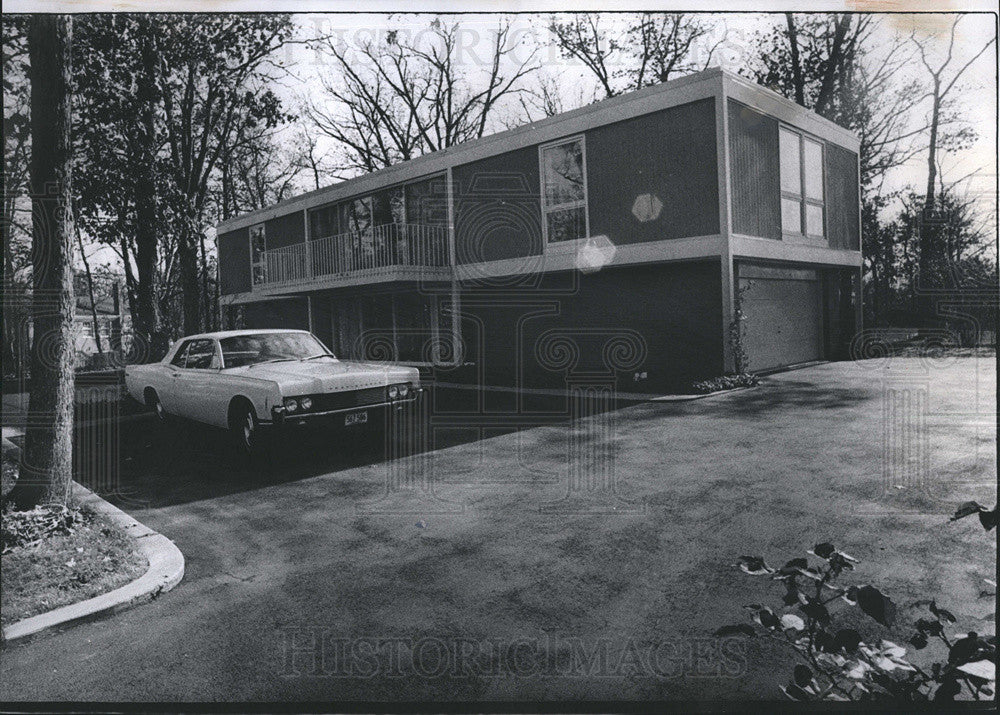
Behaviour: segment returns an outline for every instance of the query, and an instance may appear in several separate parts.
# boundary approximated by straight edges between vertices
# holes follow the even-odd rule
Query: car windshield
[[[307,359],[321,355],[330,355],[329,351],[311,334],[303,333],[264,333],[233,336],[221,339],[220,344],[225,368],[239,367],[263,363]]]

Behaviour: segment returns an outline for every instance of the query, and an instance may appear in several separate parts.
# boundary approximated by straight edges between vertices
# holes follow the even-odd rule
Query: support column
[[[726,103],[726,89],[727,78],[723,75],[720,89],[715,99],[717,164],[719,201],[719,229],[722,247],[720,255],[722,337],[723,351],[723,372],[735,371],[735,356],[730,334],[730,327],[734,317],[735,278],[731,239],[731,221],[729,160],[728,125],[728,113]]]
[[[461,337],[461,297],[456,272],[457,258],[454,199],[454,183],[452,167],[448,167],[446,175],[448,225],[448,250],[449,256],[451,297],[452,356],[451,365],[456,366],[460,365],[463,357],[459,348]]]

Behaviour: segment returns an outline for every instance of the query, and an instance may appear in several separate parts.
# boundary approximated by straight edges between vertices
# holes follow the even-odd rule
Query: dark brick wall
[[[245,329],[309,329],[307,299],[303,296],[245,304],[244,309]]]
[[[591,235],[606,235],[618,245],[674,238],[716,234],[719,230],[719,205],[714,100],[706,99],[594,129],[586,133],[587,185]],[[657,217],[641,221],[633,212],[636,199],[652,195],[663,206]]]
[[[458,263],[463,264],[536,255],[542,252],[538,151],[537,146],[532,146],[453,168],[455,211],[456,253]]]
[[[514,387],[561,388],[581,373],[608,373],[607,359],[617,360],[620,368],[613,370],[619,390],[637,392],[670,391],[689,388],[691,381],[720,374],[723,366],[720,265],[715,261],[612,268],[593,274],[547,274],[534,289],[495,295],[467,286],[462,289],[462,334],[472,365],[442,375],[438,379]],[[579,354],[573,372],[556,367],[565,349]],[[634,348],[646,354],[633,365],[628,355]],[[644,372],[647,376],[636,381],[635,374]],[[608,346],[608,339],[617,336],[618,340]]]

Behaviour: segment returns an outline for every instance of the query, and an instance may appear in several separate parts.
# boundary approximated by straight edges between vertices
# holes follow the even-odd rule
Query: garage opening
[[[745,317],[744,346],[748,356],[750,371],[761,371],[824,358],[823,280],[819,271],[812,269],[739,264],[738,271],[741,304]]]

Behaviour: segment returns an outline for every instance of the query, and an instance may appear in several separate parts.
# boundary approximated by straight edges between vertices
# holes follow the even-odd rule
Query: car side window
[[[185,367],[188,369],[207,369],[211,368],[215,355],[215,344],[213,340],[209,339],[192,341],[189,347]]]
[[[190,346],[190,342],[183,343],[175,354],[170,364],[176,367],[182,368],[184,367],[187,353]]]

